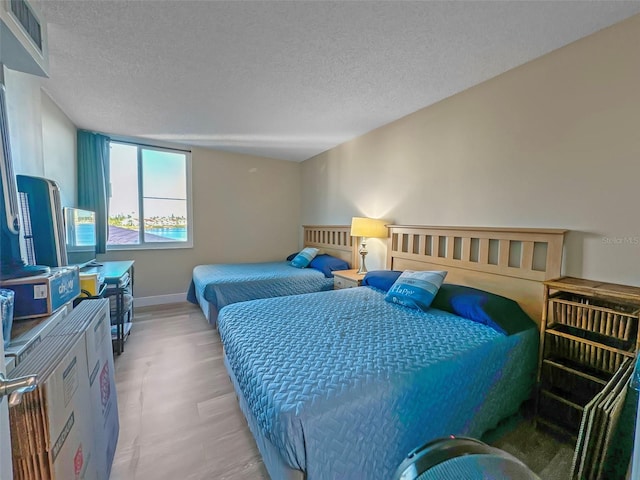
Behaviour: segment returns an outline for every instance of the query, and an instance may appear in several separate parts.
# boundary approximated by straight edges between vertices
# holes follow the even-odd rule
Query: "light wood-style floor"
[[[218,335],[208,324],[198,308],[187,303],[136,310],[134,327],[122,355],[116,358],[116,379],[120,419],[120,437],[110,480],[210,480],[269,479],[254,441],[239,407],[222,360],[222,349]],[[537,430],[528,421],[514,419],[489,436],[491,443],[513,454],[522,460],[544,480],[567,480],[569,476],[573,448],[556,440]]]
[[[115,359],[115,365],[120,421],[120,437],[110,480],[208,480],[269,479],[257,448],[237,403],[236,397],[222,361],[222,349],[218,334],[207,323],[200,310],[188,303],[141,312],[136,311],[132,333],[125,345],[125,352]]]

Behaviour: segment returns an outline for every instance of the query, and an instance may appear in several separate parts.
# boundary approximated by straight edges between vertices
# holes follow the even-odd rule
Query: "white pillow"
[[[428,310],[434,298],[447,275],[447,271],[408,271],[403,272],[394,283],[387,293],[385,300],[390,302],[425,311]]]

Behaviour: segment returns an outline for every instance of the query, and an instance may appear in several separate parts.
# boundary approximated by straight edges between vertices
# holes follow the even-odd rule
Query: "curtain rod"
[[[111,141],[119,143],[134,145],[138,146],[156,148],[161,148],[167,150],[172,150],[187,153],[192,153],[190,149],[184,149],[173,147],[168,147],[160,145],[156,145],[143,143],[131,140],[124,140],[107,135]]]

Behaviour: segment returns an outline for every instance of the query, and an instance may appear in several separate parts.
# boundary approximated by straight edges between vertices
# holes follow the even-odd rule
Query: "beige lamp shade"
[[[385,220],[367,218],[363,217],[352,217],[350,236],[373,238],[385,238],[388,236],[388,232]]]

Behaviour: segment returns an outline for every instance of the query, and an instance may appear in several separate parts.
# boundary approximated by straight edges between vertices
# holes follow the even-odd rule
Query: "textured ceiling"
[[[50,50],[50,79],[42,81],[46,91],[78,127],[133,137],[147,138],[296,161],[300,161],[463,90],[639,12],[640,1],[387,1],[383,2],[273,1],[50,1],[36,2],[48,23]]]

